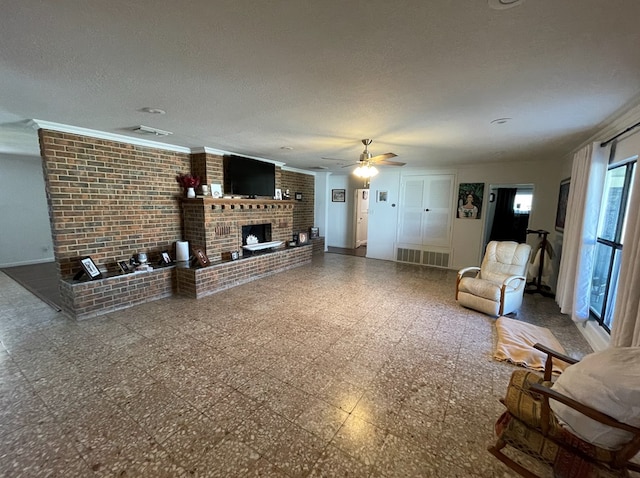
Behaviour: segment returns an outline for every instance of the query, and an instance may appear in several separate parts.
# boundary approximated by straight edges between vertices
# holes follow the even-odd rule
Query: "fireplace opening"
[[[250,236],[254,236],[259,243],[270,242],[272,239],[272,227],[270,223],[262,224],[246,225],[242,226],[242,246],[247,245],[247,238]],[[250,240],[249,244],[252,242]]]

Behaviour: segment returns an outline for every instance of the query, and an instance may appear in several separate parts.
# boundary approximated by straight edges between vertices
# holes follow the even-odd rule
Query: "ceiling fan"
[[[398,156],[392,152],[374,156],[368,151],[368,146],[372,143],[373,139],[361,139],[362,142],[365,147],[364,151],[360,155],[359,162],[343,166],[343,168],[351,167],[357,165],[358,167],[354,170],[354,174],[359,177],[368,178],[375,176],[378,172],[374,165],[403,166],[407,163],[395,161],[389,159]],[[323,157],[323,159],[335,160],[337,159]]]

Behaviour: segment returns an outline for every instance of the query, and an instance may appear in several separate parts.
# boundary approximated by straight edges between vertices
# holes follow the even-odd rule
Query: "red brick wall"
[[[199,298],[263,277],[287,270],[311,262],[313,250],[311,246],[301,246],[254,257],[245,258],[235,261],[226,262],[202,268],[175,268],[177,292],[181,295],[194,298]]]
[[[208,257],[213,263],[223,260],[230,251],[239,251],[242,255],[242,225],[271,223],[272,241],[287,241],[291,239],[293,219],[296,205],[292,201],[256,200],[225,200],[197,198],[183,200],[183,208],[185,231],[184,238],[190,242],[190,246],[198,245],[204,247]]]
[[[73,134],[40,129],[39,134],[51,222],[55,256],[62,278],[67,278],[79,270],[78,257],[90,256],[100,268],[116,269],[116,261],[127,259],[137,252],[146,251],[153,261],[160,251],[168,249],[182,236],[180,202],[182,191],[175,179],[176,174],[190,172],[190,156],[186,154],[116,142]]]
[[[314,199],[315,189],[315,176],[284,170],[282,170],[280,182],[283,192],[288,188],[292,199],[295,203],[295,207],[293,221],[293,232],[308,231],[310,227],[314,226],[314,213],[315,203]],[[295,201],[295,192],[302,193],[302,201]]]

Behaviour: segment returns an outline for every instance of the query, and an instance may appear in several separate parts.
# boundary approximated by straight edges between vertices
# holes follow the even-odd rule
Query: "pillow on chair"
[[[551,387],[561,393],[629,425],[640,426],[640,347],[622,347],[609,349],[587,355],[579,362],[566,368],[562,374]],[[620,448],[633,437],[630,433],[601,424],[587,417],[555,400],[550,400],[550,406],[562,424],[584,440],[606,449],[615,450]]]

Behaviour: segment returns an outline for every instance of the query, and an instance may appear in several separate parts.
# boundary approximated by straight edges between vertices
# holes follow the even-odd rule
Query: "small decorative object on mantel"
[[[274,199],[277,200],[282,200],[283,198],[282,191],[280,188],[276,188],[275,190],[275,194]]]
[[[309,234],[309,236],[311,239],[320,237],[319,236],[319,228],[317,227],[310,227]]]
[[[210,186],[211,192],[211,196],[214,198],[221,198],[222,196],[222,188],[221,184],[211,184]]]
[[[286,189],[282,194],[282,199],[285,200],[289,200],[291,199],[291,195],[289,189]]]
[[[196,196],[195,190],[200,184],[200,179],[198,176],[194,176],[190,174],[178,174],[176,177],[177,182],[186,190],[186,198],[195,198]]]

